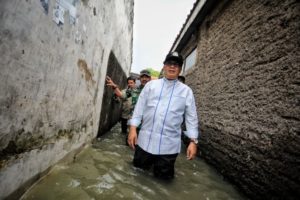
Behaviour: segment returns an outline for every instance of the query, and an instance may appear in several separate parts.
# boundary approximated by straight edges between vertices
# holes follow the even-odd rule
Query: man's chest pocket
[[[146,104],[148,108],[149,106],[150,108],[152,107],[156,107],[158,103],[159,97],[158,95],[155,95],[155,93],[149,93],[148,96],[149,94],[148,99]]]
[[[178,95],[174,95],[171,101],[170,110],[170,111],[175,112],[179,114],[183,114],[185,109],[185,97],[183,97]]]

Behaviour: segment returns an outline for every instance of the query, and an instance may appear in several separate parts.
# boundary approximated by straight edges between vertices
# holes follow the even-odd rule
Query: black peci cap
[[[167,62],[171,61],[175,61],[176,62],[181,66],[183,65],[183,57],[177,52],[172,52],[168,54],[165,59],[164,64]]]

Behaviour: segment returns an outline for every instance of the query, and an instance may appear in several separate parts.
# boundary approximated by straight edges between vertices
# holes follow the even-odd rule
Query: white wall
[[[13,192],[27,181],[50,166],[54,164],[70,152],[89,142],[97,133],[101,109],[102,98],[108,59],[110,52],[114,52],[125,73],[129,74],[132,58],[133,0],[127,1],[101,1],[93,0],[77,1],[74,7],[63,15],[63,24],[57,25],[53,19],[53,12],[56,1],[50,0],[47,14],[39,0],[2,0],[0,10],[0,81],[0,150],[1,154],[0,183],[0,200]],[[75,25],[70,20],[70,14],[74,15],[75,8]]]

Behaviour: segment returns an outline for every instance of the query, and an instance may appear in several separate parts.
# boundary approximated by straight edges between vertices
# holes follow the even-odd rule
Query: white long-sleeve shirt
[[[198,138],[198,120],[194,96],[192,90],[186,85],[177,80],[169,80],[165,78],[155,80],[148,82],[142,91],[136,104],[132,118],[129,123],[131,125],[136,127],[142,122],[142,126],[138,136],[138,145],[147,152],[157,155],[179,153],[181,146],[181,125],[185,117],[186,130],[185,134],[190,138]]]

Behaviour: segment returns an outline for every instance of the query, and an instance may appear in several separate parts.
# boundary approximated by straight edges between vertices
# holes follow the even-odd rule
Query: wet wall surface
[[[18,197],[42,174],[67,155],[78,149],[96,137],[99,125],[105,79],[108,68],[116,66],[108,66],[112,52],[117,59],[124,73],[129,74],[132,58],[134,0],[123,1],[53,0],[30,1],[8,0],[1,1],[0,12],[0,53],[1,57],[0,90],[0,199]]]

